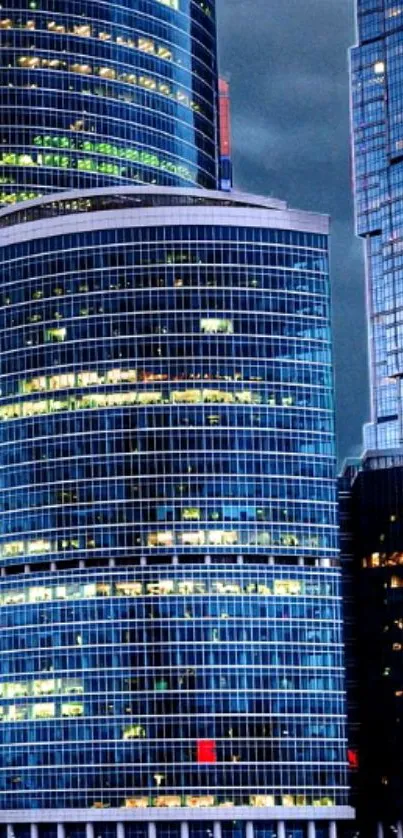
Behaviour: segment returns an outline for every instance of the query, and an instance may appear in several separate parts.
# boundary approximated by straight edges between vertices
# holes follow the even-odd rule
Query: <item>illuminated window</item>
[[[148,808],[148,798],[142,798],[125,798],[124,808]]]
[[[6,543],[2,545],[2,555],[5,557],[10,557],[23,554],[24,552],[24,541],[15,541],[13,542]]]
[[[123,734],[123,739],[128,740],[141,738],[145,738],[146,734],[145,728],[139,724],[135,724],[129,726],[124,729]]]
[[[211,807],[215,805],[215,797],[209,795],[207,796],[187,796],[185,799],[185,805],[194,808],[207,808]]]
[[[33,705],[32,711],[32,715],[33,719],[47,719],[55,717],[55,703],[50,703],[42,704],[38,703]]]
[[[46,330],[45,336],[47,341],[61,342],[66,340],[67,330],[64,326],[60,328],[50,328]]]
[[[173,537],[173,533],[168,531],[161,531],[163,532],[150,533],[148,534],[147,541],[148,546],[156,546],[169,547],[173,546],[174,541]]]
[[[179,540],[182,545],[191,546],[201,546],[205,544],[205,533],[200,530],[199,531],[183,533],[179,536]]]
[[[200,520],[201,516],[201,512],[200,509],[193,507],[189,507],[191,508],[184,508],[182,511],[182,519],[185,520]]]
[[[84,715],[84,708],[83,704],[75,702],[76,703],[63,703],[61,706],[61,715],[68,717],[78,717]]]
[[[142,584],[135,582],[122,582],[120,583],[115,583],[115,589],[117,595],[126,596],[138,596],[142,594]]]
[[[233,334],[233,324],[232,320],[228,319],[216,318],[202,318],[200,322],[200,328],[203,334]]]
[[[216,744],[215,740],[198,740],[197,745],[197,753],[196,758],[198,763],[203,764],[217,763]]]
[[[275,805],[275,800],[274,796],[268,795],[252,795],[250,798],[250,805],[256,807],[271,807]]]
[[[7,720],[10,721],[20,721],[26,719],[28,716],[28,709],[26,705],[10,705],[8,709]],[[38,705],[34,705],[33,712],[33,718],[35,718],[35,707]]]
[[[279,596],[288,595],[296,595],[301,594],[302,590],[302,586],[300,581],[296,580],[274,580],[274,594]]]

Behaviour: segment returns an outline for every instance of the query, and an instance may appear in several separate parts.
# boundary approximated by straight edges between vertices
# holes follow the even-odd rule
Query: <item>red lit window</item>
[[[211,763],[217,763],[216,744],[215,740],[197,740],[197,762],[206,764]]]
[[[347,754],[348,763],[350,767],[354,769],[358,769],[359,765],[359,761],[358,750],[348,749]]]

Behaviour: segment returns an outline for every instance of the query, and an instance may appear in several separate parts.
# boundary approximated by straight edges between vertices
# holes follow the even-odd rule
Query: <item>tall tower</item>
[[[113,830],[147,837],[170,835],[210,836],[336,838],[338,822],[351,817],[347,793],[342,620],[335,495],[335,457],[326,218],[289,210],[283,202],[202,190],[148,188],[81,191],[36,200],[0,213],[2,290],[0,321],[2,392],[0,415],[2,479],[1,592],[2,633],[0,817],[20,835],[21,823],[59,823],[59,838],[71,835],[72,824]]]
[[[353,138],[357,233],[364,238],[366,258],[366,276],[370,361],[371,421],[365,430],[364,447],[370,449],[394,448],[403,442],[403,398],[401,384],[403,373],[403,286],[402,263],[403,227],[401,206],[403,191],[403,124],[401,118],[402,96],[403,55],[401,46],[403,34],[403,11],[394,0],[357,0],[358,45],[351,52],[352,101],[352,126]]]
[[[0,145],[0,203],[10,204],[60,189],[144,183],[171,186],[201,186],[214,188],[217,182],[217,76],[215,6],[213,0],[124,0],[118,3],[84,0],[78,4],[69,0],[6,0],[0,11],[0,39],[2,59],[0,73],[1,136]]]
[[[361,460],[347,462],[340,485],[341,526],[343,531],[342,558],[346,567],[348,656],[350,663],[350,743],[351,765],[356,777],[357,807],[362,833],[369,838],[385,838],[391,834],[403,835],[403,777],[401,715],[403,672],[402,656],[403,570],[403,397],[402,387],[403,375],[403,125],[401,116],[403,107],[403,6],[391,0],[357,0],[358,45],[351,52],[351,111],[357,232],[364,239],[370,364],[371,421],[364,429],[364,453]],[[351,661],[352,650],[356,650],[356,661]]]

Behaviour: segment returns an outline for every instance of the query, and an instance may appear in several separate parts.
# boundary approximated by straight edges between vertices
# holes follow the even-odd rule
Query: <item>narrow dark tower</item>
[[[201,186],[214,188],[217,182],[217,75],[215,5],[211,0],[123,0],[118,4],[96,0],[11,0],[6,0],[0,11],[0,39],[2,59],[0,73],[1,136],[0,147],[0,203],[10,204],[60,189],[145,183],[172,186]]]

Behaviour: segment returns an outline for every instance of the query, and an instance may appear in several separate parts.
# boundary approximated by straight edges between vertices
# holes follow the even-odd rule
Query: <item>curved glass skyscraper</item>
[[[2,287],[0,318],[1,364],[0,438],[2,471],[1,598],[0,806],[16,834],[23,836],[22,821],[54,821],[70,836],[102,818],[102,830],[126,823],[127,836],[140,834],[180,836],[200,836],[233,834],[255,836],[286,836],[336,836],[336,821],[348,816],[345,756],[343,666],[334,474],[335,469],[326,218],[288,210],[284,203],[195,190],[133,189],[83,191],[35,201],[0,214]]]
[[[60,189],[142,183],[176,186],[197,185],[214,188],[217,181],[217,84],[215,7],[212,0],[125,0],[115,3],[98,0],[31,0],[13,0],[2,5],[0,12],[1,67],[0,72],[0,99],[2,115],[0,137],[0,203],[10,204]]]

